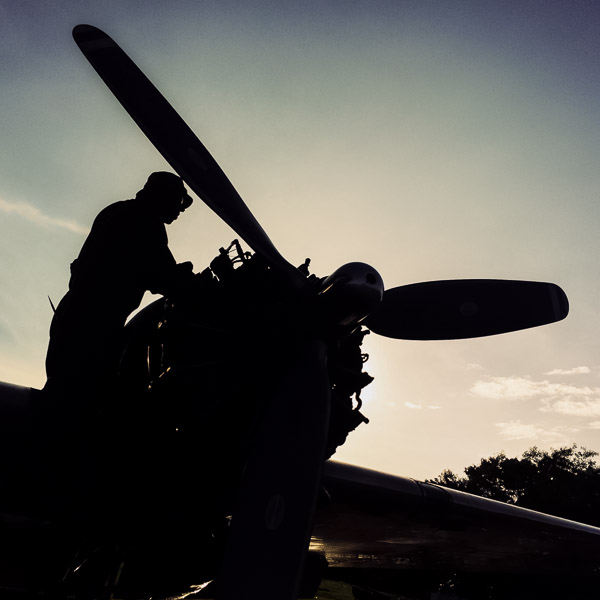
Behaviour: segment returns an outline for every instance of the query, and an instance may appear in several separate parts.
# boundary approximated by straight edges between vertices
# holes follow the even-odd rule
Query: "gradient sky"
[[[371,358],[365,367],[376,379],[365,394],[364,412],[372,421],[352,435],[338,459],[416,478],[434,477],[447,467],[457,471],[501,450],[513,456],[533,445],[545,448],[577,443],[600,451],[600,235],[600,9],[598,3],[578,1],[426,2],[382,1],[356,2],[151,1],[0,2],[0,380],[41,387],[51,309],[46,296],[57,302],[66,290],[69,263],[75,258],[96,213],[111,202],[133,196],[151,171],[168,167],[105,88],[72,41],[71,28],[80,22],[96,25],[114,37],[162,91],[208,147],[284,256],[297,265],[311,256],[313,273],[324,276],[346,261],[368,261],[380,271],[388,287],[424,280],[481,277],[553,281],[568,293],[572,312],[564,322],[538,329],[479,340],[425,343],[389,340],[371,335],[364,346]],[[169,227],[170,244],[178,261],[192,260],[199,271],[236,235],[198,201],[179,222]]]

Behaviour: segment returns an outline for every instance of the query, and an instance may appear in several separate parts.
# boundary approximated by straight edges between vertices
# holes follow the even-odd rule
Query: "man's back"
[[[117,202],[103,209],[97,217],[77,259],[71,264],[70,294],[77,297],[77,302],[87,303],[88,307],[101,305],[111,312],[111,318],[116,318],[123,325],[128,315],[138,307],[146,290],[158,293],[166,293],[165,283],[177,265],[168,247],[168,240],[165,227],[159,218],[146,210],[143,201],[135,199]],[[110,297],[110,308],[106,307],[106,299]]]
[[[77,259],[72,263],[69,290],[58,306],[51,325],[46,367],[48,377],[61,378],[63,388],[74,377],[88,377],[96,375],[96,379],[104,380],[116,377],[121,346],[121,336],[126,319],[139,305],[146,290],[156,293],[169,294],[191,275],[191,269],[179,269],[169,249],[165,225],[176,219],[192,202],[180,178],[170,173],[152,173],[143,189],[138,192],[135,199],[117,202],[108,206],[99,213]]]

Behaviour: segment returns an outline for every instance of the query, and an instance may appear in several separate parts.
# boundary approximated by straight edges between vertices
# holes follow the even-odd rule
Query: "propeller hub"
[[[367,264],[359,262],[353,262],[344,265],[323,280],[318,293],[320,299],[325,305],[330,317],[334,320],[336,324],[344,327],[359,323],[378,307],[383,298],[384,286],[381,276],[374,268]]]

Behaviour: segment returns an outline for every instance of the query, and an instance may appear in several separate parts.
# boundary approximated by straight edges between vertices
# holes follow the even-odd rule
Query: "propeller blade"
[[[275,394],[269,398],[259,424],[254,446],[244,472],[238,507],[234,512],[221,575],[217,582],[220,600],[239,600],[256,597],[265,600],[295,600],[305,557],[309,545],[314,511],[319,490],[329,423],[330,395],[325,342],[308,341],[298,349],[295,358],[280,380]]]
[[[502,280],[474,280],[449,280],[420,283],[398,287],[385,291],[380,307],[366,319],[365,325],[375,333],[391,338],[413,340],[440,340],[482,337],[544,325],[564,319],[569,311],[568,299],[560,287],[552,283]]]
[[[120,47],[104,32],[90,25],[77,25],[73,31],[73,37],[80,49],[104,82],[136,123],[165,159],[199,197],[242,238],[271,265],[285,274],[298,288],[305,279],[296,268],[283,258],[214,159],[197,137],[164,97]]]

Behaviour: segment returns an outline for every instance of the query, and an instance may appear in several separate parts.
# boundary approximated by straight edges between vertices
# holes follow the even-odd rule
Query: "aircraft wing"
[[[362,574],[360,581],[384,580],[393,574],[413,572],[428,573],[464,573],[498,577],[506,575],[529,578],[594,579],[598,583],[600,560],[600,528],[594,527],[430,484],[341,463],[330,461],[326,464],[324,484],[329,497],[321,503],[316,517],[310,549],[324,553],[331,569],[336,569],[342,580],[342,570]]]

